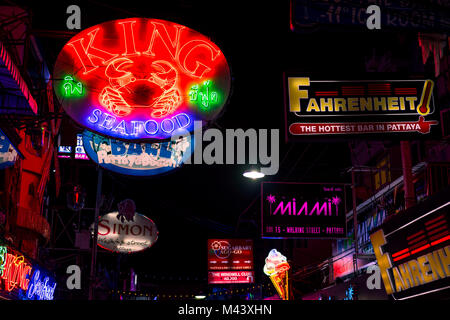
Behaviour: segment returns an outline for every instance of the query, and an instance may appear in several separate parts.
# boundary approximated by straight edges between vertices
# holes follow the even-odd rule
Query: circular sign
[[[54,88],[58,99],[69,116],[79,124],[96,133],[122,139],[166,139],[179,130],[193,131],[195,120],[209,121],[217,117],[228,98],[230,87],[230,72],[226,59],[217,45],[198,32],[178,24],[162,20],[139,18],[130,18],[106,22],[89,28],[77,34],[64,46],[57,59],[54,70]]]
[[[98,228],[98,245],[103,248],[114,252],[125,253],[132,253],[141,251],[149,248],[158,240],[158,231],[154,222],[150,219],[143,215],[136,213],[131,221],[124,219],[120,219],[118,211],[112,212],[100,217]],[[93,230],[95,226],[91,225],[91,230]]]
[[[83,131],[83,143],[84,149],[90,159],[97,163],[104,168],[122,174],[137,176],[150,176],[162,174],[178,168],[191,156],[194,150],[194,137],[189,135],[168,141],[153,143],[137,143],[118,140],[98,135],[87,130]]]

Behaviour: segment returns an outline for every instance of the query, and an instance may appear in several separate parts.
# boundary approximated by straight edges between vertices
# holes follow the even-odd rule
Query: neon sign
[[[262,204],[261,208],[262,226],[262,238],[342,238],[346,237],[345,199],[345,190],[344,185],[338,184],[317,184],[287,183],[274,182],[270,183],[262,183]]]
[[[203,109],[207,110],[220,103],[219,99],[219,95],[214,86],[213,81],[209,80],[205,80],[202,85],[196,84],[192,86],[189,92],[189,99],[190,103],[198,106]]]
[[[64,76],[64,81],[62,86],[64,90],[64,96],[67,97],[82,96],[83,94],[83,87],[81,82],[76,82],[73,77],[69,76]]]
[[[322,81],[313,80],[308,77],[286,76],[287,93],[286,118],[286,125],[287,137],[291,139],[310,137],[354,136],[375,138],[380,134],[389,134],[393,137],[412,138],[425,137],[435,133],[439,123],[433,97],[434,82],[430,80],[391,80],[335,81],[326,80]]]
[[[208,270],[253,270],[253,241],[248,239],[208,239]]]
[[[91,159],[105,168],[119,173],[137,176],[150,176],[165,173],[180,167],[184,161],[190,157],[194,149],[193,140],[193,136],[189,135],[175,140],[156,143],[130,143],[97,135],[86,130],[83,134],[83,140],[84,148]]]
[[[87,29],[74,36],[62,49],[55,64],[54,79],[62,79],[55,81],[55,92],[65,110],[76,122],[90,130],[103,135],[124,139],[168,139],[174,131],[181,129],[192,131],[195,120],[211,121],[218,116],[228,97],[230,89],[230,71],[226,60],[220,49],[205,36],[187,27],[163,20],[140,18],[131,18],[106,22]]]
[[[27,290],[30,282],[29,277],[32,270],[32,266],[26,262],[24,256],[20,255],[16,255],[12,253],[7,253],[7,250],[3,249],[1,252],[2,256],[3,266],[2,274],[0,278],[3,282],[4,288],[6,291],[10,292],[16,288],[19,288],[25,291]]]
[[[425,295],[449,289],[450,285],[450,230],[449,223],[450,203],[448,199],[448,193],[443,193],[439,201],[431,198],[410,209],[408,214],[385,223],[369,236],[371,241],[387,294],[392,295],[393,299],[403,300]],[[407,220],[400,218],[407,217]]]
[[[29,285],[27,293],[27,298],[30,300],[53,300],[56,286],[56,282],[52,283],[48,276],[42,280],[40,275],[41,271],[39,269],[35,269],[32,279],[31,283]]]
[[[289,295],[288,286],[289,282],[288,275],[288,271],[290,267],[285,256],[283,255],[275,249],[272,249],[269,253],[268,257],[265,260],[265,264],[263,270],[265,274],[269,276],[281,299],[285,300],[289,300]]]

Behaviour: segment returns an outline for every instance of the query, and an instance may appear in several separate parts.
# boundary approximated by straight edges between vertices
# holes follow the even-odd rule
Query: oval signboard
[[[119,212],[112,212],[100,217],[98,228],[98,245],[103,248],[114,252],[125,253],[132,253],[142,251],[151,247],[158,240],[158,231],[154,222],[145,216],[138,213],[134,214],[133,221],[122,220],[118,218]],[[91,225],[91,230],[93,230],[95,226]]]
[[[226,60],[220,49],[204,35],[187,27],[163,20],[140,18],[130,18],[106,22],[89,28],[77,34],[64,46],[57,59],[54,70],[54,87],[57,97],[70,117],[89,130],[107,136],[123,139],[168,139],[178,128],[193,132],[195,120],[210,121],[217,117],[228,98],[230,87],[230,71]]]
[[[86,130],[83,133],[83,147],[90,159],[106,169],[123,174],[137,176],[149,176],[162,174],[180,167],[192,154],[194,149],[194,140],[193,136],[188,135],[175,140],[153,143],[133,143],[105,137]]]

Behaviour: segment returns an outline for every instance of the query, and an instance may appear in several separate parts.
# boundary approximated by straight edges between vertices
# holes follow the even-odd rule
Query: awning
[[[37,114],[38,108],[37,104],[30,92],[18,69],[13,62],[10,56],[2,42],[0,42],[0,113],[24,114],[27,115]]]

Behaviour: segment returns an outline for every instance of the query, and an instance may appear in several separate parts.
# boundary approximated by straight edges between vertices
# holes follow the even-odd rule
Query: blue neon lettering
[[[147,134],[152,135],[156,134],[158,131],[158,123],[154,120],[147,120],[144,125],[144,129]],[[155,128],[154,127],[153,132],[150,126],[152,123]]]
[[[112,131],[120,133],[125,135],[129,135],[128,134],[126,130],[125,122],[123,119],[122,122],[121,120],[113,130],[112,128]]]
[[[186,114],[185,113],[181,113],[171,118],[173,119],[175,118],[179,127],[180,128],[184,128],[188,126],[191,122],[191,121],[190,117]],[[184,117],[184,119],[186,120],[182,121]],[[184,125],[183,123],[184,121]]]
[[[98,122],[102,112],[98,109],[94,109],[92,112],[91,116],[88,117],[88,121],[94,124]],[[93,119],[91,118],[92,116],[93,118]]]
[[[36,296],[38,300],[53,300],[54,296],[54,292],[56,287],[56,282],[52,285],[48,284],[50,283],[49,277],[45,277],[44,281],[41,281],[40,276],[40,270],[35,270],[33,277],[28,289],[27,294],[28,299],[34,299]]]
[[[162,119],[161,126],[161,130],[165,132],[166,133],[170,133],[174,130],[175,126],[172,120],[170,119],[164,119],[163,121]],[[166,129],[164,125],[165,122],[170,122],[171,126],[171,129],[167,130]]]
[[[140,126],[144,123],[141,121],[131,121],[131,125],[132,129],[131,131],[131,135],[137,135],[139,134],[141,130],[140,131]]]
[[[106,113],[104,113],[105,117],[101,125],[100,126],[106,129],[111,130],[116,119],[115,117],[110,115]],[[108,126],[105,125],[107,124]]]

